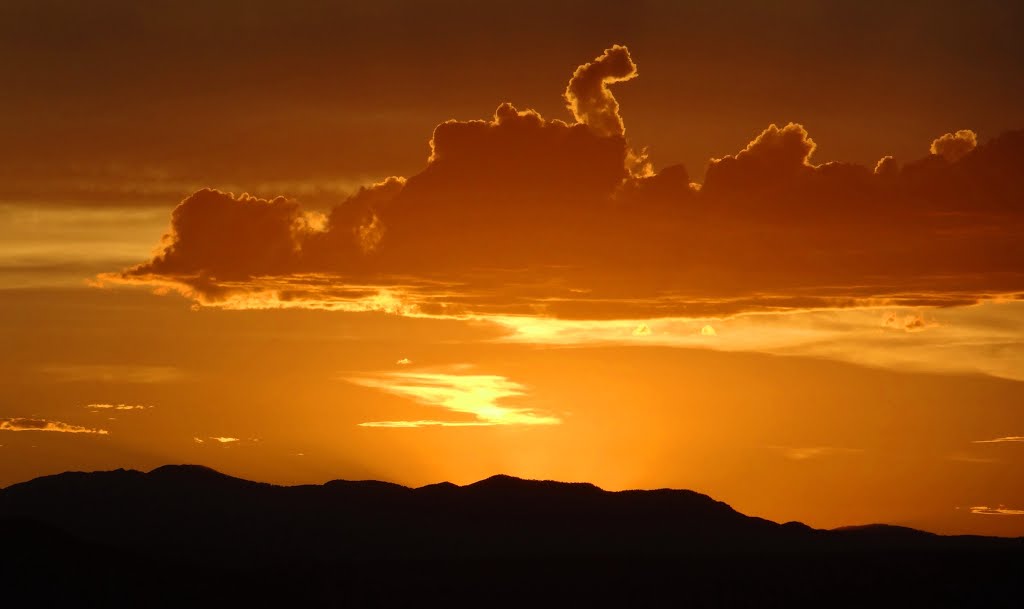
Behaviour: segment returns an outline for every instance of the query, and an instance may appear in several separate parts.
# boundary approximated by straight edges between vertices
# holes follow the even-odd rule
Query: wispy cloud
[[[918,332],[939,326],[934,320],[929,320],[919,313],[913,312],[901,316],[894,312],[890,311],[884,314],[881,327],[885,329],[890,329],[901,330],[907,332]]]
[[[239,442],[242,440],[234,437],[222,436],[210,436],[205,438],[197,437],[193,437],[193,441],[198,444],[203,444],[208,442],[212,442],[222,444],[230,444]]]
[[[181,380],[185,377],[184,373],[177,368],[169,366],[131,365],[51,365],[42,367],[41,371],[59,382],[91,382],[114,383],[139,383],[144,384],[173,382]]]
[[[1000,461],[994,458],[978,456],[963,452],[956,452],[947,457],[948,460],[962,463],[983,464],[997,463]]]
[[[154,407],[150,405],[140,405],[118,404],[106,404],[101,403],[97,404],[89,404],[84,407],[93,411],[106,411],[110,410],[123,411],[127,411],[146,410]]]
[[[1018,516],[1024,515],[1024,509],[1012,509],[1001,505],[997,507],[979,506],[973,506],[969,508],[972,514],[985,515]]]
[[[23,418],[2,418],[0,421],[0,431],[27,431],[94,434],[107,435],[109,432],[103,429],[94,429],[62,422],[43,419]]]
[[[987,440],[978,440],[972,442],[974,443],[1019,443],[1024,443],[1024,436],[1006,436]]]
[[[863,452],[862,449],[858,449],[830,446],[792,447],[788,446],[769,446],[768,448],[778,451],[788,459],[800,461],[838,454],[846,454]]]
[[[378,389],[394,395],[411,398],[422,404],[444,408],[453,413],[473,415],[472,421],[431,420],[370,421],[359,424],[364,427],[408,428],[436,426],[451,427],[470,427],[512,425],[553,425],[562,422],[557,417],[542,414],[530,409],[513,407],[500,404],[504,400],[523,396],[527,393],[525,386],[498,375],[481,375],[419,372],[421,373],[383,373],[371,376],[345,378],[349,382],[359,385]]]
[[[1019,321],[1024,314],[1024,301],[1002,302],[991,300],[975,306],[958,306],[939,309],[893,309],[883,302],[843,308],[744,313],[725,317],[666,317],[647,319],[607,319],[591,320],[509,315],[481,317],[507,332],[495,340],[508,343],[574,346],[599,345],[635,345],[709,349],[737,352],[757,352],[839,360],[867,366],[915,372],[985,374],[1024,382],[1024,347],[1019,340]]]

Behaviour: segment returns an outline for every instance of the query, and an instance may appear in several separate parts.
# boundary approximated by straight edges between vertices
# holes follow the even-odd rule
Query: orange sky
[[[937,531],[1024,535],[1024,180],[1024,148],[1019,7],[994,3],[965,7],[793,4],[573,3],[526,5],[514,14],[473,4],[355,3],[342,7],[255,2],[241,12],[203,5],[111,2],[86,7],[12,2],[0,22],[3,146],[0,184],[0,485],[60,471],[200,463],[237,475],[286,484],[369,477],[414,485],[446,480],[464,483],[498,473],[589,482],[611,489],[672,486],[705,492],[747,514],[826,527],[884,521]]]

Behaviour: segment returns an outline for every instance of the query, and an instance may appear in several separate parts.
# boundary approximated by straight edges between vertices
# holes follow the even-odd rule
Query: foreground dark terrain
[[[463,487],[445,483],[414,489],[378,482],[333,481],[320,486],[282,487],[236,479],[199,466],[165,466],[147,473],[129,470],[48,476],[0,490],[0,581],[11,606],[395,606],[399,605],[544,606],[622,605],[879,607],[883,606],[1024,607],[1024,538],[946,537],[903,528],[876,526],[824,531],[796,523],[779,524],[743,515],[702,494],[677,490],[606,492],[591,485],[533,481],[497,476]]]

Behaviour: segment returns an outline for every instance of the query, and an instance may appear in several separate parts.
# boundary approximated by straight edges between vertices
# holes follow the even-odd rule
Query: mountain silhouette
[[[104,606],[227,606],[270,603],[288,606],[395,606],[409,603],[483,606],[671,603],[689,606],[879,606],[900,605],[1018,607],[1024,595],[1024,539],[939,535],[881,524],[821,531],[796,522],[781,524],[741,514],[724,503],[690,490],[606,491],[590,484],[526,480],[500,474],[463,487],[446,482],[413,489],[385,482],[336,480],[320,485],[279,486],[235,478],[202,466],[168,465],[149,471],[70,472],[36,479],[0,490],[0,526],[4,532],[0,576],[6,590],[26,590],[45,607],[57,603]]]

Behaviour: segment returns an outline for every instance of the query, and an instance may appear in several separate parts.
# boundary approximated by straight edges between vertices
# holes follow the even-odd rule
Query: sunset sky
[[[946,533],[1024,535],[1024,27],[1024,5],[1014,2],[346,2],[171,2],[0,0],[0,486],[58,472],[196,463],[255,480],[289,484],[372,478],[416,486],[446,480],[462,484],[496,474],[594,483],[606,489],[674,487],[699,490],[749,515],[826,527],[882,522]]]

